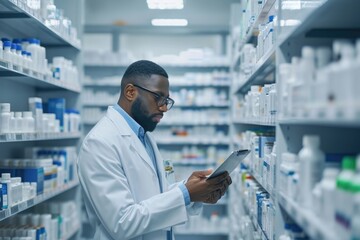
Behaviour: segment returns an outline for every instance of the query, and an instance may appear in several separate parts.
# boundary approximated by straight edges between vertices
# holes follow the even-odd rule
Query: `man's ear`
[[[129,100],[129,101],[133,101],[137,96],[137,91],[134,86],[135,85],[129,84],[127,84],[124,90],[124,94],[125,98]]]

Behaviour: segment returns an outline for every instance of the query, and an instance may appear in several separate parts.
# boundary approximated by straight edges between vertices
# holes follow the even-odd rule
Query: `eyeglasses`
[[[165,105],[167,106],[167,110],[170,110],[174,104],[175,102],[174,100],[168,97],[161,96],[161,95],[157,93],[145,88],[135,84],[132,85],[134,86],[148,92],[153,94],[156,98],[156,102],[158,107]]]

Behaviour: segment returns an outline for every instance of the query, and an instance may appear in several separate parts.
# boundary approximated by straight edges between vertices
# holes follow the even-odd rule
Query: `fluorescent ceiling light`
[[[188,24],[188,23],[187,19],[152,19],[151,23],[152,23],[153,26],[187,26]]]
[[[149,9],[182,9],[184,8],[184,4],[183,0],[147,0],[147,4]]]

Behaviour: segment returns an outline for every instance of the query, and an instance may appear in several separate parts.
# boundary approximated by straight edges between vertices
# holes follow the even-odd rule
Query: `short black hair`
[[[145,60],[139,60],[129,65],[124,74],[122,78],[121,85],[121,91],[124,91],[123,90],[128,83],[133,83],[137,84],[139,78],[150,78],[152,74],[153,75],[159,75],[168,78],[168,74],[167,73],[162,67],[155,63],[151,61]]]

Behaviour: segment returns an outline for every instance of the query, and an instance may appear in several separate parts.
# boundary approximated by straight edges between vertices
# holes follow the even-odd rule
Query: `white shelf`
[[[59,47],[64,46],[69,46],[75,49],[80,50],[81,46],[71,41],[67,36],[63,36],[55,30],[50,27],[46,26],[39,16],[35,16],[35,12],[31,9],[27,7],[23,9],[19,7],[10,0],[2,0],[0,4],[0,9],[1,13],[0,20],[0,25],[2,26],[2,30],[10,36],[20,36],[24,38],[29,38],[35,36],[41,40],[42,45],[47,46],[55,46]]]
[[[267,17],[270,11],[273,7],[276,1],[277,0],[267,0],[261,11],[250,28],[249,29],[243,42],[243,44],[241,44],[240,50],[244,45],[250,41],[251,37],[257,34],[258,30],[258,26],[265,21],[267,21],[266,17]]]
[[[299,24],[286,31],[278,36],[278,47],[287,46],[286,42],[291,39],[293,39],[298,43],[309,40],[309,39],[319,37],[324,39],[329,38],[335,38],[339,39],[344,38],[350,39],[358,37],[358,34],[354,36],[354,29],[358,29],[360,23],[359,19],[352,17],[358,15],[358,10],[360,6],[360,1],[346,0],[341,1],[335,0],[320,0],[318,1],[302,1],[302,5],[308,4],[307,8],[302,7],[300,16],[295,17]],[[298,44],[298,46],[302,46],[302,44]]]
[[[100,82],[102,81],[97,82],[93,81],[95,82],[85,82],[84,81],[83,86],[88,87],[119,87],[121,83],[120,81],[118,82]]]
[[[242,200],[241,200],[243,204],[244,208],[246,212],[249,217],[250,218],[255,230],[258,231],[260,230],[261,235],[261,239],[264,240],[269,240],[267,236],[257,221],[257,217],[253,214],[250,213],[250,210],[249,205],[245,200],[244,201],[245,197],[242,193],[241,196],[242,194]]]
[[[174,233],[176,235],[194,235],[211,236],[228,236],[229,234],[229,232],[225,232],[219,231],[212,232],[211,230],[205,231],[191,231],[179,230],[175,230]]]
[[[77,225],[72,227],[72,230],[65,235],[62,239],[63,240],[68,240],[70,239],[80,230],[81,226],[80,224]]]
[[[15,134],[11,133],[5,134],[0,134],[0,143],[15,142],[21,142],[36,141],[53,140],[74,139],[79,138],[81,137],[81,133],[63,133],[59,132],[61,133],[31,133]]]
[[[209,104],[205,105],[191,104],[193,105],[187,104],[179,104],[175,103],[173,106],[173,108],[223,108],[231,106],[228,104],[230,103],[218,104]],[[83,106],[88,107],[107,107],[115,104],[113,103],[115,102],[107,102],[109,103],[103,102],[105,103],[99,102],[83,102]]]
[[[293,219],[310,237],[312,239],[321,239],[332,240],[341,239],[334,230],[335,229],[330,228],[326,221],[322,221],[314,212],[308,209],[302,207],[292,200],[287,198],[281,193],[279,193],[278,196],[279,203]]]
[[[242,125],[240,124],[247,125],[252,125],[263,126],[270,127],[274,127],[277,125],[274,123],[266,123],[255,121],[249,121],[243,120],[245,121],[237,120],[232,121],[234,122],[232,123],[237,124]]]
[[[360,128],[360,120],[356,121],[357,120],[339,120],[319,119],[312,119],[302,118],[304,119],[296,118],[284,118],[279,120],[279,124],[282,125],[301,125],[318,126],[322,126],[337,127],[342,128],[340,127],[349,128]]]
[[[222,64],[216,63],[200,63],[196,64],[196,63],[173,64],[157,62],[160,65],[165,68],[229,68],[231,64],[227,63]],[[85,63],[84,66],[88,68],[109,68],[120,67],[125,68],[129,66],[127,65],[115,63],[105,63],[107,64],[102,63],[98,63],[92,62],[94,63]]]
[[[194,122],[196,121],[190,122],[170,122],[162,121],[164,122],[159,122],[161,123],[157,126],[159,127],[164,126],[162,127],[180,126],[198,126],[207,125],[205,126],[214,125],[228,125],[231,123],[228,121],[206,121]]]
[[[206,107],[206,108],[210,107],[208,108],[214,107],[212,108],[225,107],[229,107],[230,105],[229,103],[219,104],[205,104],[207,105],[203,104],[202,105],[198,104],[191,104],[193,105],[187,104],[177,104],[175,103],[173,107],[181,108],[185,107],[202,108]]]
[[[196,83],[190,82],[188,83],[170,83],[170,87],[184,87],[182,88],[191,87],[191,88],[198,87],[230,87],[230,82],[218,82],[200,83]]]
[[[79,87],[73,86],[69,86],[58,80],[54,79],[49,79],[44,75],[34,71],[32,71],[28,69],[24,69],[22,72],[18,71],[16,65],[14,70],[9,68],[7,63],[0,61],[0,68],[1,80],[7,79],[19,82],[25,84],[41,88],[50,89],[63,89],[71,91],[78,93],[80,93],[81,89],[79,85]]]
[[[174,160],[173,165],[180,166],[199,166],[210,165],[214,165],[217,163],[213,160],[207,159],[195,160],[197,159],[183,159],[181,160],[175,161]]]
[[[251,171],[253,170],[249,171],[249,173],[256,181],[257,182],[261,185],[264,190],[269,193],[272,199],[276,199],[276,192],[272,186],[267,182],[264,182],[261,176],[260,176],[253,171]]]
[[[205,137],[200,138],[198,137],[189,136],[187,137],[162,137],[157,139],[157,144],[164,145],[179,145],[184,144],[184,145],[188,144],[195,145],[228,145],[229,143],[228,137],[223,137],[225,138],[221,140],[213,139],[215,138]]]
[[[113,102],[109,103],[111,102],[106,103],[96,102],[93,103],[89,102],[83,102],[83,106],[88,107],[106,107],[114,105],[114,102]]]
[[[262,85],[271,83],[275,82],[272,80],[270,81],[265,78],[271,73],[275,71],[275,47],[274,47],[268,51],[257,63],[253,68],[252,73],[236,90],[235,93],[240,93],[245,94],[250,89],[251,85],[256,85],[254,84]]]
[[[43,202],[60,194],[79,185],[79,182],[76,180],[59,188],[55,190],[50,191],[50,192],[39,195],[34,198],[18,204],[8,209],[2,210],[0,212],[0,221],[15,215],[25,210]]]

